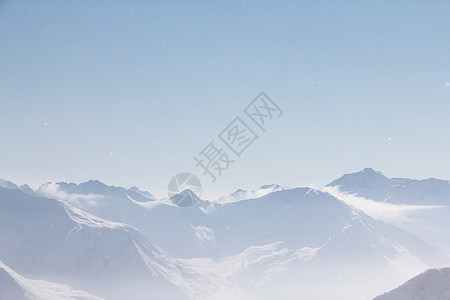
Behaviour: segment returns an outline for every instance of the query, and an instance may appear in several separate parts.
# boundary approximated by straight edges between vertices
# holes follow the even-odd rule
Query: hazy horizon
[[[240,188],[253,189],[265,184],[277,183],[288,186],[324,185],[345,173],[355,172],[367,167],[379,169],[389,177],[430,178],[449,179],[450,151],[450,31],[450,2],[386,1],[352,3],[317,1],[292,2],[242,1],[202,3],[119,1],[78,2],[74,1],[7,1],[0,2],[0,124],[4,128],[0,153],[0,177],[19,183],[37,184],[49,181],[83,182],[94,178],[111,185],[138,186],[162,197],[170,179],[180,172],[192,172],[201,180],[206,198],[228,193]],[[193,158],[212,141],[220,141],[218,136],[235,117],[240,116],[250,126],[251,122],[242,111],[262,90],[284,111],[280,117],[273,119],[265,132],[252,125],[258,137],[215,183],[203,175]]]

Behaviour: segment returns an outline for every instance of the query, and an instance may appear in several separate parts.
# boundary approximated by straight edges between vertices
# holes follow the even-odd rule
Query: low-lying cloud
[[[402,222],[409,221],[408,214],[414,211],[437,208],[438,206],[407,205],[403,204],[396,204],[380,202],[369,199],[352,194],[341,192],[338,187],[325,187],[320,189],[321,191],[326,192],[345,202],[345,203],[362,211],[373,218],[392,223],[393,222]]]
[[[75,194],[77,193],[72,194],[62,190],[60,186],[56,183],[47,183],[49,184],[42,185],[37,191],[40,195],[46,197],[64,201],[77,207],[90,207],[98,205],[98,201],[104,198],[104,196],[97,194]]]

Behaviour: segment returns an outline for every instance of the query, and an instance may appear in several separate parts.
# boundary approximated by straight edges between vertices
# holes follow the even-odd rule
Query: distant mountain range
[[[388,222],[416,235],[417,235],[426,241],[439,247],[450,254],[450,181],[431,178],[423,180],[417,180],[402,178],[387,178],[380,172],[370,168],[367,168],[357,173],[347,174],[329,184],[327,187],[336,189],[346,194],[351,194],[380,203],[377,207],[382,207],[384,203],[387,208],[386,214],[390,208],[397,208],[404,211],[402,218],[391,218]],[[363,199],[357,199],[351,203],[356,207],[359,208],[372,215],[370,209],[365,209],[367,201]],[[339,195],[332,193],[338,197],[344,195]],[[345,195],[342,199],[346,199]]]
[[[366,168],[359,172],[351,174],[347,174],[327,185],[328,186],[337,186],[342,191],[349,193],[354,193],[359,196],[381,202],[397,204],[420,205],[439,205],[450,206],[450,180],[441,180],[433,178],[422,180],[416,180],[404,178],[387,178],[382,173],[371,168]]]
[[[33,278],[64,285],[68,295],[76,289],[107,299],[354,299],[370,299],[397,286],[427,269],[448,266],[450,262],[446,246],[450,245],[446,214],[450,206],[450,184],[446,181],[434,179],[427,180],[391,179],[372,169],[367,168],[360,172],[345,175],[320,190],[309,188],[289,188],[278,185],[263,186],[254,191],[239,190],[215,201],[198,200],[195,205],[180,208],[169,199],[156,199],[151,193],[135,188],[125,188],[105,185],[97,180],[79,184],[61,182],[45,184],[35,190],[6,181],[0,180],[0,241],[0,259],[4,264],[5,278]],[[364,207],[366,203],[399,208],[421,207],[407,212],[405,221],[384,221]],[[0,278],[3,282],[15,290],[17,280]],[[353,203],[346,200],[347,194],[355,197]]]

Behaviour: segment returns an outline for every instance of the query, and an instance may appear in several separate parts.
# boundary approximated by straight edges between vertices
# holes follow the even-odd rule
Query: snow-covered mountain
[[[228,195],[220,197],[213,202],[221,204],[236,202],[247,199],[258,198],[266,195],[273,192],[284,190],[290,188],[276,184],[272,184],[268,185],[264,185],[257,189],[252,191],[245,190],[239,189],[232,193]]]
[[[195,228],[191,225],[191,220],[195,220],[204,214],[204,207],[208,206],[209,202],[198,200],[197,205],[179,208],[170,199],[156,200],[145,197],[145,192],[141,193],[132,188],[128,189],[120,187],[109,186],[97,181],[90,181],[82,184],[66,183],[48,183],[40,187],[36,192],[40,195],[64,201],[89,213],[107,220],[128,224],[139,229],[145,235],[152,238],[154,242],[165,250],[169,255],[177,257],[191,257],[196,254],[202,256],[206,255],[203,247],[199,244]]]
[[[20,188],[17,185],[10,181],[5,180],[1,179],[0,180],[0,187],[8,189],[15,189]]]
[[[371,168],[367,168],[357,173],[346,174],[326,186],[338,187],[340,191],[356,195],[377,201],[396,204],[419,205],[439,205],[450,206],[450,180],[441,180],[433,178],[422,180],[418,180],[403,178],[387,178],[382,173]]]
[[[148,191],[144,191],[135,186],[132,187],[127,190],[133,192],[140,194],[144,197],[144,199],[140,198],[138,201],[140,200],[146,202],[149,200],[157,200],[156,197],[149,192]]]
[[[6,208],[20,211],[20,218],[34,220],[28,225],[13,223],[19,218],[9,211],[4,217],[0,206],[0,222],[15,224],[12,229],[0,231],[0,238],[12,241],[16,248],[9,246],[0,247],[0,259],[21,273],[32,278],[40,270],[46,273],[42,279],[70,285],[104,297],[109,295],[82,282],[74,282],[70,279],[84,277],[95,283],[98,278],[111,283],[111,278],[129,283],[125,278],[140,278],[164,290],[168,287],[182,297],[205,298],[246,299],[252,296],[257,299],[272,299],[280,296],[285,299],[311,298],[318,299],[370,299],[427,269],[448,264],[450,259],[443,252],[410,233],[371,217],[348,203],[328,193],[310,188],[287,188],[274,185],[261,187],[261,193],[240,192],[230,201],[198,201],[195,205],[184,207],[176,206],[170,199],[154,200],[144,191],[108,186],[95,180],[82,184],[62,183],[49,183],[33,192],[63,201],[33,197],[31,192],[24,193],[19,189],[3,189],[1,193],[16,193]],[[355,178],[349,182],[358,182],[369,190],[375,188],[387,190],[392,182],[380,173],[367,168],[362,176],[372,175],[370,180]],[[41,259],[35,266],[30,267],[30,259],[40,255],[52,260]],[[141,296],[146,288],[141,283],[136,289]],[[114,291],[112,295],[119,299],[124,295]],[[63,207],[63,212],[54,213],[55,207]],[[66,221],[53,220],[59,214]],[[18,240],[11,232],[21,232]],[[245,195],[257,195],[248,199],[241,199]],[[41,215],[35,213],[43,210],[48,212]],[[28,254],[27,247],[36,250]],[[119,279],[110,274],[122,274]],[[121,223],[133,225],[137,230]],[[39,246],[43,239],[46,246]]]
[[[134,187],[127,189],[122,187],[108,186],[97,180],[92,180],[80,184],[60,182],[58,183],[48,183],[41,186],[36,192],[42,196],[53,198],[58,198],[75,205],[81,208],[85,208],[89,207],[101,210],[106,206],[120,210],[132,209],[130,205],[134,203],[130,201],[130,198],[137,202],[143,203],[156,200],[154,196],[147,192]],[[111,210],[106,210],[110,213],[113,213],[112,208]],[[113,215],[110,217],[117,217]]]
[[[347,199],[350,194],[357,196],[350,203],[356,207],[362,209],[367,213],[404,229],[441,248],[450,253],[450,199],[450,181],[435,179],[417,180],[402,178],[387,178],[381,172],[368,168],[359,172],[345,175],[329,184],[325,190],[343,199]],[[397,211],[398,213],[392,217],[386,217]],[[337,195],[332,189],[339,191]]]
[[[28,277],[66,284],[109,299],[186,299],[191,297],[197,299],[211,299],[218,293],[232,294],[236,291],[224,281],[216,283],[213,278],[203,277],[187,265],[169,256],[150,240],[141,235],[139,231],[127,225],[103,220],[72,207],[66,203],[51,199],[34,197],[18,190],[0,188],[0,240],[5,242],[0,243],[0,259],[11,268]]]
[[[259,299],[272,299],[282,294],[283,299],[313,298],[318,299],[357,299],[373,297],[383,291],[382,287],[389,286],[393,287],[430,266],[436,266],[449,261],[440,251],[408,233],[395,227],[373,219],[329,194],[307,188],[299,188],[272,193],[260,198],[247,200],[223,205],[217,205],[200,221],[195,225],[210,229],[216,250],[211,255],[221,257],[218,269],[228,272],[228,278],[240,283],[246,290],[250,290]],[[379,286],[374,285],[372,276],[377,276]]]
[[[322,299],[329,297],[328,291],[338,291],[347,299],[356,299],[362,294],[373,297],[428,268],[442,264],[447,258],[441,252],[408,233],[374,219],[329,194],[308,188],[277,189],[260,197],[226,203],[206,202],[188,207],[177,207],[170,201],[135,201],[122,188],[114,200],[133,210],[116,210],[122,206],[111,205],[105,200],[102,205],[103,211],[92,205],[80,206],[92,213],[118,218],[123,222],[132,224],[147,234],[169,254],[184,258],[184,262],[205,276],[210,274],[251,291],[259,299],[266,299],[275,286],[282,286],[288,292],[295,286],[299,288],[292,294],[306,296],[310,286],[321,277],[328,277],[329,289],[323,289]],[[96,181],[95,185],[102,185],[101,189],[85,189],[83,185],[58,184],[58,191],[66,193],[68,198],[79,195],[108,199],[116,187],[108,187]],[[376,269],[376,274],[387,280],[378,287],[373,287],[372,278],[366,275],[368,267]],[[346,282],[358,280],[358,288],[349,289]],[[303,284],[293,283],[291,278],[304,278]],[[72,200],[73,205],[81,205]]]
[[[40,280],[32,280],[25,278],[11,269],[0,261],[0,299],[5,300],[100,300],[102,299],[79,290],[75,290],[68,286]]]
[[[374,299],[375,300],[446,300],[450,299],[450,268],[443,268],[441,269],[431,269],[415,277],[399,287]]]
[[[353,216],[353,211],[349,206],[328,194],[307,188],[288,189],[277,185],[264,186],[259,189],[263,196],[221,204],[216,202],[201,201],[199,205],[179,208],[170,201],[135,201],[125,188],[111,187],[97,181],[91,181],[80,185],[63,183],[48,184],[40,188],[38,192],[46,191],[51,187],[59,192],[55,196],[61,196],[71,204],[108,220],[126,223],[138,228],[171,255],[184,258],[201,257],[206,256],[220,258],[236,254],[252,246],[260,246],[282,241],[286,244],[292,243],[294,247],[312,246],[316,248],[349,223]],[[311,234],[311,230],[324,231],[324,236],[320,238]],[[309,239],[315,239],[313,244],[306,243]],[[50,192],[42,194],[50,196]],[[304,220],[312,220],[309,224]],[[95,201],[90,205],[85,203]],[[341,216],[345,210],[345,216]]]

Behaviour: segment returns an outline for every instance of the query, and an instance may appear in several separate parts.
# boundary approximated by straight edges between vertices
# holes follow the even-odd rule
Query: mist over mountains
[[[0,299],[37,299],[43,293],[49,299],[131,299],[260,299],[299,299],[371,299],[397,287],[427,269],[447,267],[450,263],[450,242],[448,214],[450,205],[450,181],[434,179],[422,180],[385,177],[381,172],[367,168],[359,172],[345,175],[321,189],[305,187],[290,188],[279,185],[267,185],[253,191],[240,190],[213,201],[204,199],[191,206],[181,207],[169,199],[157,199],[149,192],[138,189],[109,186],[95,179],[80,184],[61,182],[44,184],[36,190],[0,179],[0,287],[10,294],[0,292]]]

